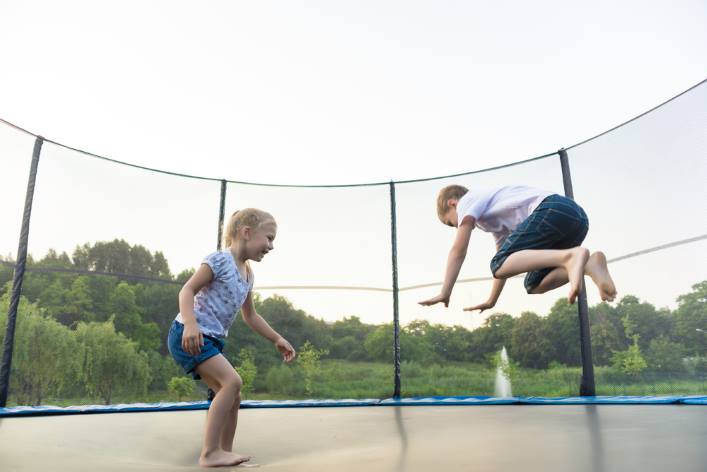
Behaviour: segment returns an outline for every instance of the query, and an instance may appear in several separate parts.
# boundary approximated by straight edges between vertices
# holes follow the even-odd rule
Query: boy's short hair
[[[449,210],[448,199],[454,199],[459,200],[468,192],[467,188],[460,185],[450,185],[441,189],[437,198],[437,213],[440,220],[444,224],[444,217]]]

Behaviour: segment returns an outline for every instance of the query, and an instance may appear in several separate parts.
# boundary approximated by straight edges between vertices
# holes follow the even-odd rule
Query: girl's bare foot
[[[203,467],[215,467],[234,466],[248,461],[252,458],[249,456],[244,456],[218,449],[206,454],[202,454],[199,460],[199,465]]]
[[[585,267],[586,274],[590,276],[598,288],[599,290],[602,301],[613,301],[617,294],[614,283],[609,273],[605,255],[601,252],[597,251],[590,256]]]
[[[568,300],[570,304],[574,303],[581,289],[582,285],[585,266],[589,258],[589,251],[582,247],[577,247],[570,250],[569,254],[564,266],[567,272],[570,285],[570,292],[568,296]]]

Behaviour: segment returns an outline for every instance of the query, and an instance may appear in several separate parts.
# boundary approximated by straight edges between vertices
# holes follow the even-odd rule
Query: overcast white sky
[[[0,117],[56,141],[105,156],[145,166],[203,176],[260,182],[306,184],[387,181],[449,174],[505,163],[555,151],[605,130],[664,101],[707,77],[707,1],[384,1],[250,1],[0,1]],[[423,282],[441,278],[444,257],[435,272],[416,277]],[[158,240],[151,249],[162,249]]]
[[[251,181],[306,183],[377,181],[454,173],[550,152],[593,135],[643,111],[704,79],[707,74],[707,2],[701,1],[401,1],[205,1],[0,1],[0,116],[54,140],[120,160],[192,174]]]

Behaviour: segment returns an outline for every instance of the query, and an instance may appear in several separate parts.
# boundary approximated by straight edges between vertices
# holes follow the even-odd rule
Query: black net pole
[[[225,216],[225,202],[226,196],[227,180],[221,180],[220,204],[219,209],[218,233],[217,250],[221,250],[222,246],[223,228]]]
[[[397,223],[396,210],[395,187],[394,182],[390,181],[391,228],[392,266],[393,300],[394,353],[394,398],[399,399],[401,395],[400,364],[400,338],[399,315],[399,295],[398,278],[397,255]]]
[[[13,287],[8,312],[7,326],[3,346],[2,364],[0,366],[0,407],[5,407],[8,397],[16,320],[26,263],[28,248],[29,227],[39,158],[44,140],[41,136],[36,136],[28,182],[22,223],[18,248],[16,265],[14,270]]]
[[[582,281],[582,286],[578,298],[578,309],[580,333],[580,343],[582,362],[582,379],[580,385],[580,396],[595,396],[596,392],[594,375],[588,311],[588,306],[584,281]],[[564,148],[558,151],[560,159],[565,195],[569,198],[574,199],[568,156]]]

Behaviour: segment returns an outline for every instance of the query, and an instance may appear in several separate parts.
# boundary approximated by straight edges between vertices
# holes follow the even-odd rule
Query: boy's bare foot
[[[589,258],[589,251],[582,247],[577,247],[570,250],[570,253],[564,266],[567,272],[570,285],[570,292],[568,296],[568,300],[570,304],[574,303],[580,291],[581,290],[585,266]]]
[[[203,467],[215,467],[234,466],[248,461],[252,458],[249,456],[244,456],[218,449],[206,454],[202,454],[199,460],[199,465]]]
[[[601,251],[597,251],[590,256],[585,267],[585,273],[590,276],[598,288],[599,290],[602,301],[613,301],[617,294],[614,283],[609,273],[605,255]]]

